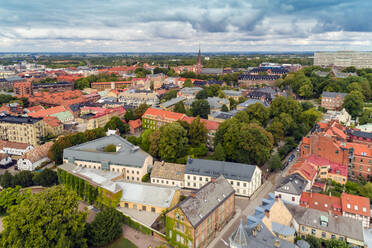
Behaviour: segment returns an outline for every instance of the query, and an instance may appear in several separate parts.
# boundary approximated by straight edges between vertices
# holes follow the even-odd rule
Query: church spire
[[[201,54],[200,43],[199,45],[199,49],[197,61],[196,67],[197,69],[197,73],[200,73],[202,69],[202,61]]]

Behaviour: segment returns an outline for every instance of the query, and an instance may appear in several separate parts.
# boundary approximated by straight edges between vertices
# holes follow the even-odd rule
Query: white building
[[[0,156],[0,167],[7,167],[7,165],[9,165],[12,161],[12,159],[7,154],[1,153]]]
[[[314,53],[314,66],[331,66],[348,67],[353,66],[357,68],[372,68],[372,52],[367,52],[347,51],[339,51],[335,52],[318,52]]]
[[[4,153],[10,155],[16,155],[21,156],[25,154],[27,152],[35,148],[33,146],[26,143],[12,142],[1,140],[0,141],[0,153]]]
[[[163,161],[156,161],[152,169],[151,174],[151,183],[156,184],[168,186],[177,186],[181,188],[185,187],[184,186],[184,174],[186,167],[187,166],[183,164],[167,163]]]
[[[39,146],[32,150],[25,153],[17,162],[17,166],[19,170],[25,170],[32,171],[34,170],[44,162],[48,161],[49,159],[47,155],[49,150],[53,144],[53,142],[49,142]]]
[[[285,202],[294,204],[299,205],[300,200],[302,192],[308,189],[309,189],[310,185],[308,181],[298,174],[296,173],[285,177],[278,187],[276,188],[275,193],[274,191],[276,197],[277,196]]]
[[[245,196],[250,197],[261,185],[262,179],[261,181],[262,172],[257,166],[238,163],[219,161],[199,159],[192,159],[190,158],[187,163],[185,172],[184,176],[185,180],[185,188],[199,189],[213,178],[217,178],[218,176],[223,175],[227,179],[234,189],[236,195]]]

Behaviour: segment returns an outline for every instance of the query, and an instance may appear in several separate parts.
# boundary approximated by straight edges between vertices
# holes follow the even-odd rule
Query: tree
[[[116,146],[113,144],[109,144],[105,146],[103,150],[105,152],[116,152]]]
[[[190,127],[188,131],[188,134],[189,140],[192,146],[197,146],[201,144],[205,144],[207,139],[207,130],[203,122],[200,121],[200,117],[199,116],[193,120],[190,125]]]
[[[207,99],[208,97],[207,91],[208,90],[204,89],[202,90],[197,93],[195,98],[198,99]]]
[[[277,143],[282,139],[284,138],[284,129],[283,125],[280,121],[276,120],[274,120],[270,125],[267,130],[268,131],[272,134],[275,140],[275,143]]]
[[[230,110],[236,109],[236,107],[238,103],[234,98],[230,97],[229,99],[230,105]]]
[[[307,99],[312,97],[313,95],[313,86],[310,81],[308,83],[304,84],[299,88],[298,93],[301,97],[303,97]]]
[[[188,87],[193,87],[193,85],[191,79],[186,79],[183,85],[183,88]]]
[[[175,104],[174,109],[173,111],[179,113],[184,113],[186,112],[183,102],[179,102]]]
[[[273,171],[277,170],[282,168],[282,163],[280,157],[278,153],[277,153],[273,155],[272,155],[268,162],[271,169]]]
[[[150,145],[149,136],[153,131],[152,129],[146,129],[146,130],[142,132],[141,136],[139,137],[140,141],[140,144],[138,144],[141,148],[142,149],[146,151],[150,151],[149,150]]]
[[[159,157],[159,144],[161,136],[161,134],[160,130],[157,130],[153,132],[149,135],[149,153],[154,157]]]
[[[223,112],[227,112],[230,110],[228,108],[224,103],[221,108],[221,111]]]
[[[138,119],[142,117],[142,116],[146,111],[149,107],[147,104],[143,103],[139,105],[134,111],[135,120],[136,119]]]
[[[350,247],[346,242],[334,239],[329,239],[331,240],[326,240],[325,243],[325,247],[328,248],[350,248]]]
[[[108,129],[113,130],[119,130],[119,133],[122,134],[126,134],[129,130],[129,125],[124,123],[119,117],[115,116],[114,116],[105,124],[104,128],[107,132]]]
[[[270,112],[269,108],[267,108],[261,103],[254,103],[256,104],[249,105],[246,110],[245,112],[247,113],[250,120],[255,120],[263,126],[266,126],[270,116]]]
[[[372,123],[372,110],[368,109],[365,109],[362,114],[361,116],[358,120],[360,125],[363,125],[368,123]]]
[[[177,122],[174,122],[161,127],[161,134],[158,146],[159,146],[159,155],[161,159],[167,161],[171,162],[175,162],[179,158],[185,156],[186,151],[188,142],[187,133],[185,129]]]
[[[191,105],[191,111],[193,116],[199,116],[203,118],[207,119],[209,114],[210,114],[210,106],[207,100],[202,99],[200,100],[195,100]]]
[[[314,108],[312,108],[305,111],[300,114],[300,121],[309,127],[311,127],[318,121],[322,118],[322,113],[318,111]]]
[[[291,98],[287,98],[280,96],[275,98],[272,102],[270,106],[271,115],[274,117],[278,116],[282,113],[286,113],[290,115],[296,121],[300,114],[302,109],[300,104],[295,100]]]
[[[353,91],[351,92],[345,96],[344,101],[342,106],[343,106],[350,115],[354,118],[362,114],[364,103],[364,97],[362,93],[358,91]]]
[[[71,191],[63,186],[55,186],[39,193],[31,195],[25,200],[22,201],[17,205],[13,207],[7,212],[10,214],[3,219],[4,226],[4,230],[1,237],[1,247],[56,247],[62,244],[68,244],[68,247],[87,247],[86,240],[84,236],[87,212],[79,211],[78,206],[80,199],[75,192]]]
[[[219,127],[216,134],[215,141],[216,147],[220,142],[223,147],[226,155],[226,160],[231,161],[252,164],[262,165],[269,159],[271,150],[273,145],[273,137],[271,133],[266,131],[263,127],[255,123],[249,123],[239,122],[237,119],[233,118],[222,123]]]
[[[305,102],[301,102],[301,106],[303,111],[305,111],[311,108],[314,108],[314,106],[311,102],[307,101],[303,101]]]
[[[171,98],[176,98],[177,96],[177,94],[178,90],[173,89],[168,91],[164,94],[164,96],[162,100],[164,99],[166,101],[173,99]]]
[[[7,171],[9,170],[5,170],[4,174],[2,175],[1,175],[0,179],[0,183],[3,188],[14,187],[14,177]]]
[[[34,173],[33,179],[34,185],[40,185],[44,187],[50,187],[54,185],[58,184],[58,177],[56,172],[48,168],[47,168],[43,170],[42,171],[35,174]]]
[[[33,186],[33,175],[31,171],[21,171],[21,172],[16,174],[14,177],[14,184],[15,186],[18,185],[22,187],[26,187]]]
[[[129,122],[131,120],[135,120],[136,118],[134,114],[132,109],[127,109],[125,114],[124,117],[127,122]]]
[[[117,210],[111,207],[107,207],[97,214],[93,222],[87,225],[86,233],[86,237],[89,245],[95,247],[99,247],[104,246],[120,237],[122,234],[122,225],[123,217],[121,213]]]
[[[347,92],[358,91],[362,93],[363,91],[362,87],[361,86],[358,82],[354,82],[350,84],[349,84],[346,89],[347,89]]]
[[[21,192],[21,187],[19,186],[14,187],[16,188],[6,188],[1,191],[0,192],[0,214],[2,215],[6,213],[11,207],[18,204],[23,200],[29,197],[30,195],[31,194],[29,190]]]
[[[223,147],[220,143],[218,144],[217,145],[214,150],[213,157],[216,160],[221,161],[225,161],[226,157]]]

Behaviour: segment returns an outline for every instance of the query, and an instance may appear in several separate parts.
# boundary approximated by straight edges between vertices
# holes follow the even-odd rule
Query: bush
[[[102,150],[105,152],[116,152],[116,146],[113,144],[109,144]]]
[[[141,180],[143,182],[149,182],[150,180],[150,174],[148,173],[144,175]]]

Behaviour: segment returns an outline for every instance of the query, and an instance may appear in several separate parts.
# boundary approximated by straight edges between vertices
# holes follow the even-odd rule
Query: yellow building
[[[46,136],[47,133],[44,121],[40,118],[27,117],[21,116],[14,116],[7,115],[3,116],[0,116],[0,139],[3,140],[14,142],[26,143],[35,146],[40,143],[41,139]]]

